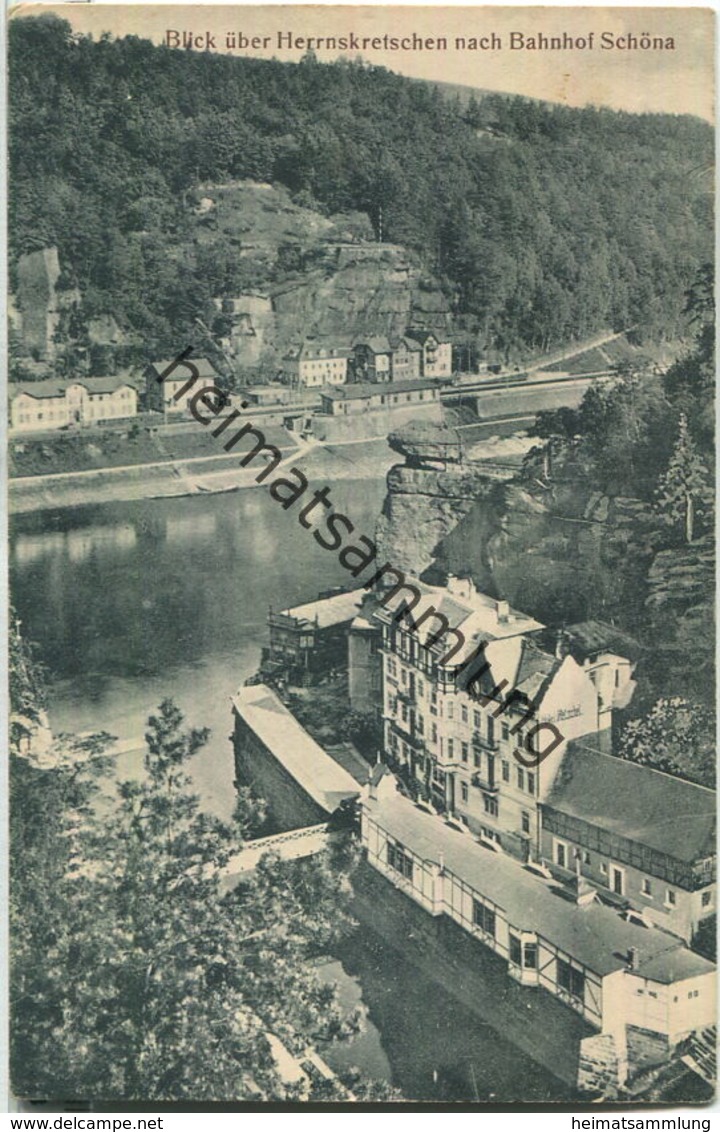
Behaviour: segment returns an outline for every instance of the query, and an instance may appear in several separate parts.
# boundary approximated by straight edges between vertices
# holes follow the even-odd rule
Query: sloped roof
[[[232,700],[234,708],[271,754],[292,777],[310,798],[329,814],[333,813],[344,800],[357,797],[359,790],[358,782],[341,766],[329,756],[298,722],[274,692],[264,684],[241,687]]]
[[[438,621],[429,615],[425,621],[421,621],[423,613],[432,607],[439,614],[446,617],[450,627],[464,636],[465,645],[452,659],[452,666],[457,667],[470,658],[481,641],[493,642],[531,632],[541,628],[541,624],[529,616],[512,608],[508,608],[506,615],[500,612],[497,601],[475,590],[466,596],[453,592],[447,587],[435,587],[410,576],[394,596],[386,595],[374,613],[382,620],[399,617],[401,605],[408,603],[407,587],[413,587],[421,596],[411,612],[413,621],[421,624],[412,632],[423,645],[438,632]],[[467,665],[462,677],[467,683],[472,677],[473,671],[487,663],[490,657],[481,656]],[[440,651],[446,651],[447,645],[444,639],[437,646]]]
[[[371,351],[376,354],[391,353],[391,346],[387,336],[374,336],[374,337],[359,339],[354,343],[354,346],[365,346]]]
[[[187,380],[187,374],[182,367],[182,362],[186,362],[196,367],[200,377],[210,377],[215,378],[219,376],[217,371],[210,361],[204,357],[199,358],[189,357],[178,362],[178,367],[174,372],[169,375],[169,380]],[[156,371],[158,375],[173,364],[178,359],[163,359],[165,360],[155,361],[151,363],[152,368]]]
[[[301,621],[308,622],[320,628],[325,628],[351,621],[359,611],[367,591],[363,588],[357,590],[336,594],[281,611],[286,615]]]
[[[406,337],[424,345],[427,340],[432,337],[440,344],[441,340],[435,332],[426,330],[408,330]]]
[[[426,861],[438,864],[468,885],[480,898],[485,897],[503,910],[510,924],[519,930],[535,931],[547,941],[601,976],[627,968],[629,947],[635,947],[640,961],[637,973],[663,984],[711,972],[714,968],[712,963],[687,949],[681,941],[658,929],[641,927],[622,920],[615,911],[597,902],[582,908],[558,894],[543,880],[532,875],[516,861],[499,853],[490,853],[466,834],[453,830],[437,817],[423,812],[408,799],[398,794],[363,801],[363,808],[386,832]]]
[[[579,742],[571,742],[567,747],[558,773],[545,805],[559,812],[665,854],[681,862],[690,863],[711,856],[715,851],[715,828],[716,796],[714,791],[647,767],[596,751]]]
[[[630,635],[611,625],[599,620],[590,620],[568,626],[565,630],[570,651],[578,660],[602,653],[608,653],[634,660],[638,659],[642,651],[640,644]]]
[[[366,398],[373,396],[412,392],[424,389],[439,388],[438,382],[433,379],[419,379],[408,381],[375,383],[367,382],[334,387],[322,393],[322,397],[327,397],[333,400],[350,400]]]
[[[124,386],[128,386],[137,390],[138,381],[126,375],[113,375],[115,376],[69,379],[46,379],[35,382],[8,383],[8,396],[11,401],[22,392],[36,399],[42,399],[63,397],[69,387],[78,385],[83,387],[92,395],[104,393],[111,393]]]

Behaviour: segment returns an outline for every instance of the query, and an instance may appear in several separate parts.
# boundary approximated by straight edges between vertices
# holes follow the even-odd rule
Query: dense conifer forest
[[[673,337],[684,331],[683,296],[707,254],[712,232],[711,199],[706,182],[712,159],[712,127],[692,117],[629,114],[603,109],[574,109],[492,94],[466,100],[356,60],[321,65],[310,55],[297,64],[210,55],[159,47],[135,37],[95,40],[73,33],[68,23],[49,15],[10,21],[10,270],[23,252],[56,244],[63,269],[61,285],[81,288],[85,317],[108,312],[145,337],[176,331],[214,295],[230,293],[244,282],[234,257],[188,258],[188,192],[199,184],[245,178],[282,184],[302,203],[328,215],[358,211],[368,214],[376,239],[408,246],[446,291],[457,323],[493,349],[541,350],[605,327],[636,328],[646,338]]]

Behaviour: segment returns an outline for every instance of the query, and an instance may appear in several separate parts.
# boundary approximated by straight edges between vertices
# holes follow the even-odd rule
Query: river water
[[[34,641],[50,675],[50,717],[54,731],[105,730],[123,740],[141,737],[146,718],[165,695],[175,698],[190,725],[211,727],[211,740],[194,761],[191,774],[204,808],[227,818],[233,805],[230,696],[256,668],[264,640],[268,607],[282,608],[314,598],[320,589],[349,581],[334,553],[319,547],[306,529],[259,488],[228,495],[107,504],[16,517],[12,522],[10,560],[11,593],[27,639]],[[374,1078],[393,1081],[408,1098],[459,1101],[559,1100],[568,1089],[440,988],[364,924],[322,968],[348,1005],[361,1003],[367,1019],[362,1035],[325,1053],[333,1067],[357,1066]],[[351,517],[357,531],[371,536],[386,488],[382,479],[337,481],[332,488],[332,503]],[[135,756],[123,756],[119,772],[133,773]]]

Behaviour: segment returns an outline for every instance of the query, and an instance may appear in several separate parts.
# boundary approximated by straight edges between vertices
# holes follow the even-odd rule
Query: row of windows
[[[617,895],[626,896],[626,877],[625,870],[619,866],[611,863],[609,867],[602,860],[599,864],[599,871],[608,877],[608,885]],[[555,840],[555,863],[562,868],[570,868],[570,846],[563,842]],[[641,883],[641,894],[650,900],[657,894],[654,888],[654,882],[651,878],[643,877]],[[665,888],[664,893],[664,902],[667,908],[676,908],[677,896],[675,889]],[[574,858],[582,858],[584,865],[592,866],[592,860],[590,852],[574,849]],[[703,907],[707,907],[711,904],[712,895],[711,891],[702,892],[701,903]]]
[[[534,796],[535,792],[535,783],[536,781],[534,772],[526,771],[522,767],[516,766],[516,779],[517,787],[521,790],[525,790],[530,794]],[[509,783],[511,779],[511,767],[508,761],[502,760],[502,778],[504,782]]]

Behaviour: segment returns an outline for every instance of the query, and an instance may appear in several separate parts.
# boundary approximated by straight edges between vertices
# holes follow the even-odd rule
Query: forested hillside
[[[201,183],[245,179],[274,182],[289,189],[298,203],[327,215],[366,212],[376,239],[408,246],[428,273],[440,280],[458,325],[477,335],[479,346],[502,351],[539,350],[602,328],[637,326],[645,337],[674,336],[683,329],[683,297],[711,243],[711,198],[704,183],[714,144],[710,125],[691,118],[556,107],[499,95],[465,102],[361,61],[321,65],[310,57],[296,64],[208,55],[154,46],[137,38],[92,40],[72,34],[69,25],[49,15],[10,22],[10,270],[24,251],[57,245],[66,288],[80,287],[83,318],[109,313],[147,340],[168,348],[213,295],[233,294],[246,283],[239,255],[188,253],[188,191]]]

